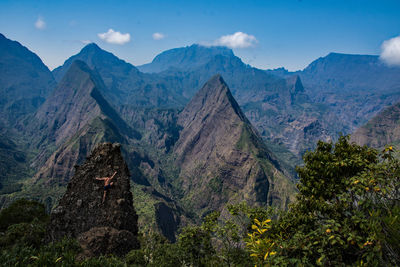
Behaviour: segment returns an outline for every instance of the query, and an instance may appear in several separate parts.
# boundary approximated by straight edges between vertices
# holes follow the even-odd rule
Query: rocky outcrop
[[[121,154],[120,146],[109,143],[105,143],[96,147],[83,165],[76,167],[76,171],[69,183],[65,194],[60,201],[58,207],[55,208],[51,215],[51,221],[48,230],[48,238],[52,241],[58,240],[66,236],[77,238],[81,241],[82,247],[88,250],[87,254],[91,254],[95,255],[107,253],[121,253],[120,247],[133,248],[137,248],[139,245],[136,238],[138,233],[137,216],[133,206],[132,195],[130,191],[130,176],[128,168]],[[116,171],[117,173],[114,178],[112,187],[108,190],[104,204],[102,201],[104,189],[103,181],[96,180],[96,177],[101,177],[110,176]],[[125,232],[129,232],[130,238],[121,239],[117,238],[125,233]],[[94,244],[99,242],[102,244]]]
[[[366,124],[358,129],[351,137],[351,141],[355,142],[360,145],[367,145],[376,148],[381,148],[388,144],[392,144],[399,145],[400,141],[400,103],[398,103],[385,109],[373,118]]]
[[[126,254],[133,249],[137,249],[137,243],[131,240],[136,240],[136,236],[133,233],[126,230],[118,230],[114,228],[110,227],[95,227],[79,236],[78,241],[82,247],[83,251],[81,256],[88,257],[95,257],[106,254],[113,254],[118,256],[122,256]]]

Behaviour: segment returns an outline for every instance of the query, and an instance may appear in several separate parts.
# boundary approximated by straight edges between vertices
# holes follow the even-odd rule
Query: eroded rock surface
[[[131,250],[137,248],[137,242],[132,242],[132,240],[136,240],[136,236],[132,233],[126,230],[118,230],[114,228],[110,227],[94,227],[79,236],[78,240],[82,247],[83,251],[82,256],[87,257],[95,257],[99,256],[103,254],[114,254],[120,256],[127,254]]]
[[[128,168],[121,154],[120,145],[108,143],[104,143],[96,147],[83,165],[76,167],[75,174],[68,184],[67,190],[56,209],[52,213],[48,234],[51,241],[58,240],[65,236],[76,238],[81,241],[81,244],[84,249],[90,249],[84,254],[91,255],[95,255],[111,253],[120,254],[121,252],[119,248],[122,242],[124,247],[131,249],[138,247],[137,234],[138,230],[137,223],[137,216],[133,206],[132,195],[130,191],[130,176]],[[108,191],[104,204],[102,201],[104,189],[104,182],[95,179],[101,177],[111,176],[116,171],[117,173],[113,179],[113,185]],[[119,239],[121,236],[128,236],[125,241]],[[94,245],[95,242],[100,242],[102,245]],[[126,235],[126,231],[131,234]],[[98,228],[102,228],[101,232]]]

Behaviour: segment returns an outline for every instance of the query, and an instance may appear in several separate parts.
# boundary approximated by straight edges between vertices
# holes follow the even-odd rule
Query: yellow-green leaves
[[[264,235],[271,227],[270,225],[271,219],[268,219],[261,221],[256,218],[251,226],[251,232],[247,234],[249,238],[246,241],[246,245],[250,252],[251,252],[250,256],[255,258],[256,262],[260,262],[262,266],[266,260],[267,261],[269,256],[272,256],[276,254],[276,252],[272,251],[275,245],[273,241]]]

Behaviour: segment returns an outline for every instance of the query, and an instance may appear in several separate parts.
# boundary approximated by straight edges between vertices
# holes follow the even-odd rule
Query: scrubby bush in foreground
[[[398,159],[394,157],[393,148],[389,146],[380,153],[374,149],[349,143],[348,137],[341,137],[335,145],[329,143],[319,142],[316,151],[306,153],[304,160],[305,166],[296,168],[300,178],[298,186],[299,192],[296,202],[291,205],[289,210],[283,214],[276,220],[255,220],[246,243],[257,263],[267,265],[322,265],[326,266],[347,265],[400,265],[400,164]]]

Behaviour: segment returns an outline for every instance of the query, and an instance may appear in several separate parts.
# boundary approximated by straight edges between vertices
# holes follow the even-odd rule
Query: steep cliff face
[[[8,39],[0,33],[0,120],[4,120],[5,123],[15,125],[22,118],[26,115],[36,111],[39,106],[43,103],[45,99],[54,88],[56,84],[51,73],[38,56],[17,42]]]
[[[99,77],[82,61],[75,61],[70,69],[51,96],[46,101],[38,111],[32,121],[34,131],[41,131],[41,140],[45,140],[45,144],[39,143],[41,151],[33,163],[38,169],[34,180],[43,179],[46,184],[66,184],[73,173],[73,166],[81,163],[91,150],[100,142],[114,142],[127,143],[126,138],[140,138],[139,134],[128,126],[102,96],[98,90],[104,86]],[[52,152],[51,147],[57,148]]]
[[[314,103],[304,90],[300,77],[295,77],[286,79],[246,64],[229,49],[217,47],[206,47],[198,45],[168,50],[156,56],[152,63],[144,65],[138,68],[147,71],[159,71],[158,76],[162,77],[179,92],[188,99],[192,98],[194,95],[209,78],[216,74],[222,75],[229,86],[232,93],[242,110],[264,139],[274,143],[274,151],[281,151],[284,147],[297,155],[301,155],[305,150],[314,148],[314,141],[319,139],[326,140],[337,137],[339,132],[343,131],[343,126],[333,113],[329,115],[324,105]],[[321,132],[314,132],[314,136],[309,139],[309,135],[304,136],[303,129],[316,121],[320,122]],[[328,117],[330,119],[329,123],[324,123]]]
[[[35,131],[41,131],[45,134],[42,138],[48,142],[53,142],[57,145],[63,142],[66,138],[71,136],[82,128],[88,122],[101,114],[101,108],[91,94],[97,90],[96,86],[100,81],[96,81],[92,72],[84,62],[80,61],[76,61],[71,67],[67,74],[52,94],[36,113],[33,123],[33,127]]]
[[[353,141],[360,145],[367,145],[376,148],[381,148],[389,144],[393,145],[400,146],[400,103],[398,103],[385,109],[379,113],[364,125],[355,131],[355,132],[351,137],[351,141]]]
[[[53,70],[53,74],[57,81],[61,81],[75,61],[79,60],[85,62],[90,68],[95,70],[99,74],[105,85],[100,91],[107,100],[115,106],[126,104],[132,105],[136,107],[157,107],[161,106],[165,107],[178,106],[182,106],[185,100],[181,95],[176,93],[174,86],[169,81],[161,79],[156,75],[147,74],[140,72],[137,68],[112,54],[102,49],[93,43],[84,47],[78,54],[74,55],[65,61],[63,65]]]
[[[295,191],[294,185],[284,174],[278,162],[266,147],[258,134],[246,118],[221,76],[217,75],[209,80],[184,109],[179,116],[178,124],[183,128],[174,149],[177,159],[177,163],[181,169],[178,181],[184,192],[183,200],[192,209],[202,214],[206,213],[211,210],[220,210],[226,203],[244,200],[252,204],[286,206]]]
[[[0,34],[0,140],[0,206],[4,199],[1,195],[7,195],[21,190],[22,186],[19,182],[30,177],[32,171],[29,166],[29,162],[32,155],[30,149],[27,149],[27,136],[23,122],[42,105],[46,98],[54,88],[56,84],[51,73],[38,56],[22,45],[19,42],[13,41]]]
[[[65,236],[71,236],[79,239],[86,249],[95,254],[115,253],[122,254],[118,249],[125,251],[138,247],[138,242],[136,238],[138,233],[137,216],[133,206],[132,195],[130,191],[130,174],[127,166],[121,154],[120,146],[109,143],[105,143],[96,147],[83,165],[77,166],[75,174],[68,184],[67,190],[56,208],[51,215],[51,220],[48,230],[48,236],[49,240],[58,240]],[[104,202],[102,202],[104,182],[95,179],[101,177],[111,176],[116,171],[111,188],[107,190],[107,194]],[[112,236],[124,234],[124,232],[129,232],[124,235],[130,235],[134,239],[126,239],[123,245],[104,245],[104,242],[122,242],[116,238],[112,239]],[[101,239],[104,251],[95,244],[99,242]],[[97,242],[92,241],[97,238]],[[105,230],[104,227],[110,227]]]

